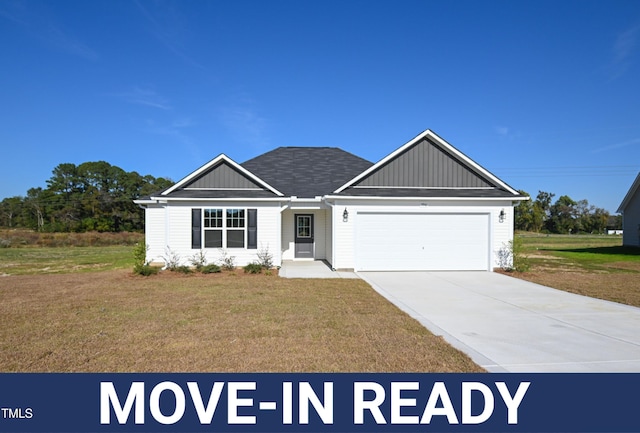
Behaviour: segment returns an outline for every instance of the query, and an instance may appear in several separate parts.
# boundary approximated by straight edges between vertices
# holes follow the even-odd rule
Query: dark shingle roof
[[[286,196],[295,196],[303,198],[309,198],[330,194],[338,188],[373,165],[371,162],[338,148],[330,147],[281,147],[249,160],[240,165],[263,180]]]

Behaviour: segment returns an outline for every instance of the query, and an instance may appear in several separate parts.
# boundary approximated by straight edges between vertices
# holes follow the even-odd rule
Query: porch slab
[[[326,262],[319,260],[306,260],[300,261],[284,260],[279,271],[279,276],[285,278],[344,278],[359,279],[359,277],[356,273],[347,271],[333,271]]]

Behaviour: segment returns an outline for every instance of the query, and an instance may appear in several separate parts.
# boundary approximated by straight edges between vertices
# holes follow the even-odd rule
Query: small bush
[[[271,269],[273,266],[273,256],[269,251],[268,245],[267,247],[260,246],[262,247],[257,251],[258,263],[261,266],[265,269]]]
[[[143,265],[147,263],[146,260],[146,254],[148,250],[148,246],[143,242],[141,243],[136,244],[136,245],[133,249],[134,266],[135,265]]]
[[[144,264],[146,265],[138,266],[134,266],[134,273],[138,275],[147,276],[154,275],[158,273],[160,269],[159,267],[152,266],[148,265]]]
[[[513,240],[504,245],[501,249],[497,251],[498,266],[505,271],[511,272],[515,271],[520,272],[527,272],[530,268],[529,260],[523,252],[524,248],[522,239],[516,236]]]
[[[209,264],[203,266],[199,269],[203,274],[216,273],[222,272],[221,271],[221,267],[215,264]]]
[[[135,274],[144,276],[148,276],[156,274],[159,272],[159,268],[150,266],[146,260],[146,254],[149,247],[144,242],[136,244],[133,250],[134,264],[133,270]]]
[[[258,274],[262,272],[263,267],[261,264],[257,263],[250,263],[243,267],[245,273],[256,274]]]
[[[235,263],[235,256],[232,256],[228,255],[227,251],[221,248],[220,253],[221,257],[218,259],[218,263],[219,261],[221,267],[226,270],[234,270],[236,266]]]
[[[513,261],[513,270],[520,272],[525,272],[529,271],[530,267],[529,259],[524,253],[524,245],[523,241],[521,237],[515,236],[511,244],[512,253]]]
[[[165,255],[162,257],[165,264],[166,269],[170,270],[174,270],[180,266],[180,258],[179,254],[171,250],[171,249],[168,245],[165,249]]]
[[[182,265],[180,266],[176,266],[170,269],[171,271],[185,274],[189,274],[193,273],[193,271],[190,267]]]
[[[11,245],[11,240],[7,239],[1,239],[0,237],[0,248],[9,248]]]
[[[192,256],[189,259],[190,263],[197,269],[195,270],[201,270],[207,263],[206,255],[204,251],[200,249],[200,251],[196,253]]]

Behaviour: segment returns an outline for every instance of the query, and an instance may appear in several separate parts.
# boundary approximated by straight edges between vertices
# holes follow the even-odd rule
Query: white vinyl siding
[[[337,200],[333,208],[334,212],[332,219],[333,241],[332,266],[337,269],[358,269],[358,257],[361,253],[357,248],[359,230],[358,226],[360,213],[375,212],[384,213],[448,214],[453,215],[480,214],[484,215],[487,221],[481,235],[486,237],[486,254],[481,260],[487,259],[487,264],[483,269],[491,270],[498,266],[496,260],[498,251],[506,246],[513,237],[513,207],[511,201],[428,201],[420,202],[399,200],[393,203],[385,200],[370,200]],[[402,246],[398,244],[385,252],[392,261],[395,253],[403,255]],[[344,222],[341,215],[346,207],[349,214],[348,221]],[[501,223],[498,215],[503,208],[505,212],[505,218]],[[447,226],[445,221],[443,227],[446,231]]]
[[[166,210],[164,206],[160,205],[150,205],[145,210],[145,242],[147,246],[147,262],[161,262],[161,258],[166,244],[166,228],[165,224],[166,214]]]
[[[267,204],[244,202],[218,202],[202,204],[198,203],[172,204],[166,205],[166,228],[167,238],[163,245],[154,247],[153,254],[147,254],[155,261],[160,263],[167,252],[167,246],[170,246],[171,252],[177,255],[180,259],[180,263],[184,265],[191,265],[189,259],[201,250],[191,249],[191,213],[194,208],[202,209],[204,215],[204,209],[245,209],[245,227],[247,215],[246,208],[257,209],[257,249],[247,249],[247,237],[245,232],[244,248],[224,248],[228,255],[235,257],[235,264],[240,267],[257,260],[257,252],[265,248],[272,254],[274,263],[278,266],[281,262],[280,227],[280,203],[274,203]],[[204,248],[204,238],[201,249],[205,254],[208,263],[217,263],[221,256],[221,248]],[[153,229],[155,233],[159,226],[155,225]],[[154,218],[159,221],[159,216]],[[227,215],[223,213],[225,220]]]
[[[623,212],[623,244],[626,246],[640,246],[640,187],[629,201]]]

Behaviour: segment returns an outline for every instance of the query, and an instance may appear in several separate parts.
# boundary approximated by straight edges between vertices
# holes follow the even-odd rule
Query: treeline
[[[620,229],[622,224],[621,215],[612,216],[604,209],[589,205],[587,200],[575,201],[566,195],[562,195],[553,203],[554,193],[539,191],[536,198],[521,202],[515,208],[515,230],[563,234],[572,233],[603,233],[608,229]],[[526,191],[518,191],[522,194],[531,197]]]
[[[173,181],[163,178],[155,178],[150,175],[142,176],[136,172],[129,172],[103,161],[87,162],[77,165],[71,163],[63,163],[55,167],[45,189],[39,187],[28,189],[26,196],[16,196],[3,199],[0,203],[0,226],[10,228],[27,228],[43,232],[83,232],[88,231],[111,232],[143,230],[144,226],[144,211],[133,203],[134,199],[159,191],[171,185]]]

